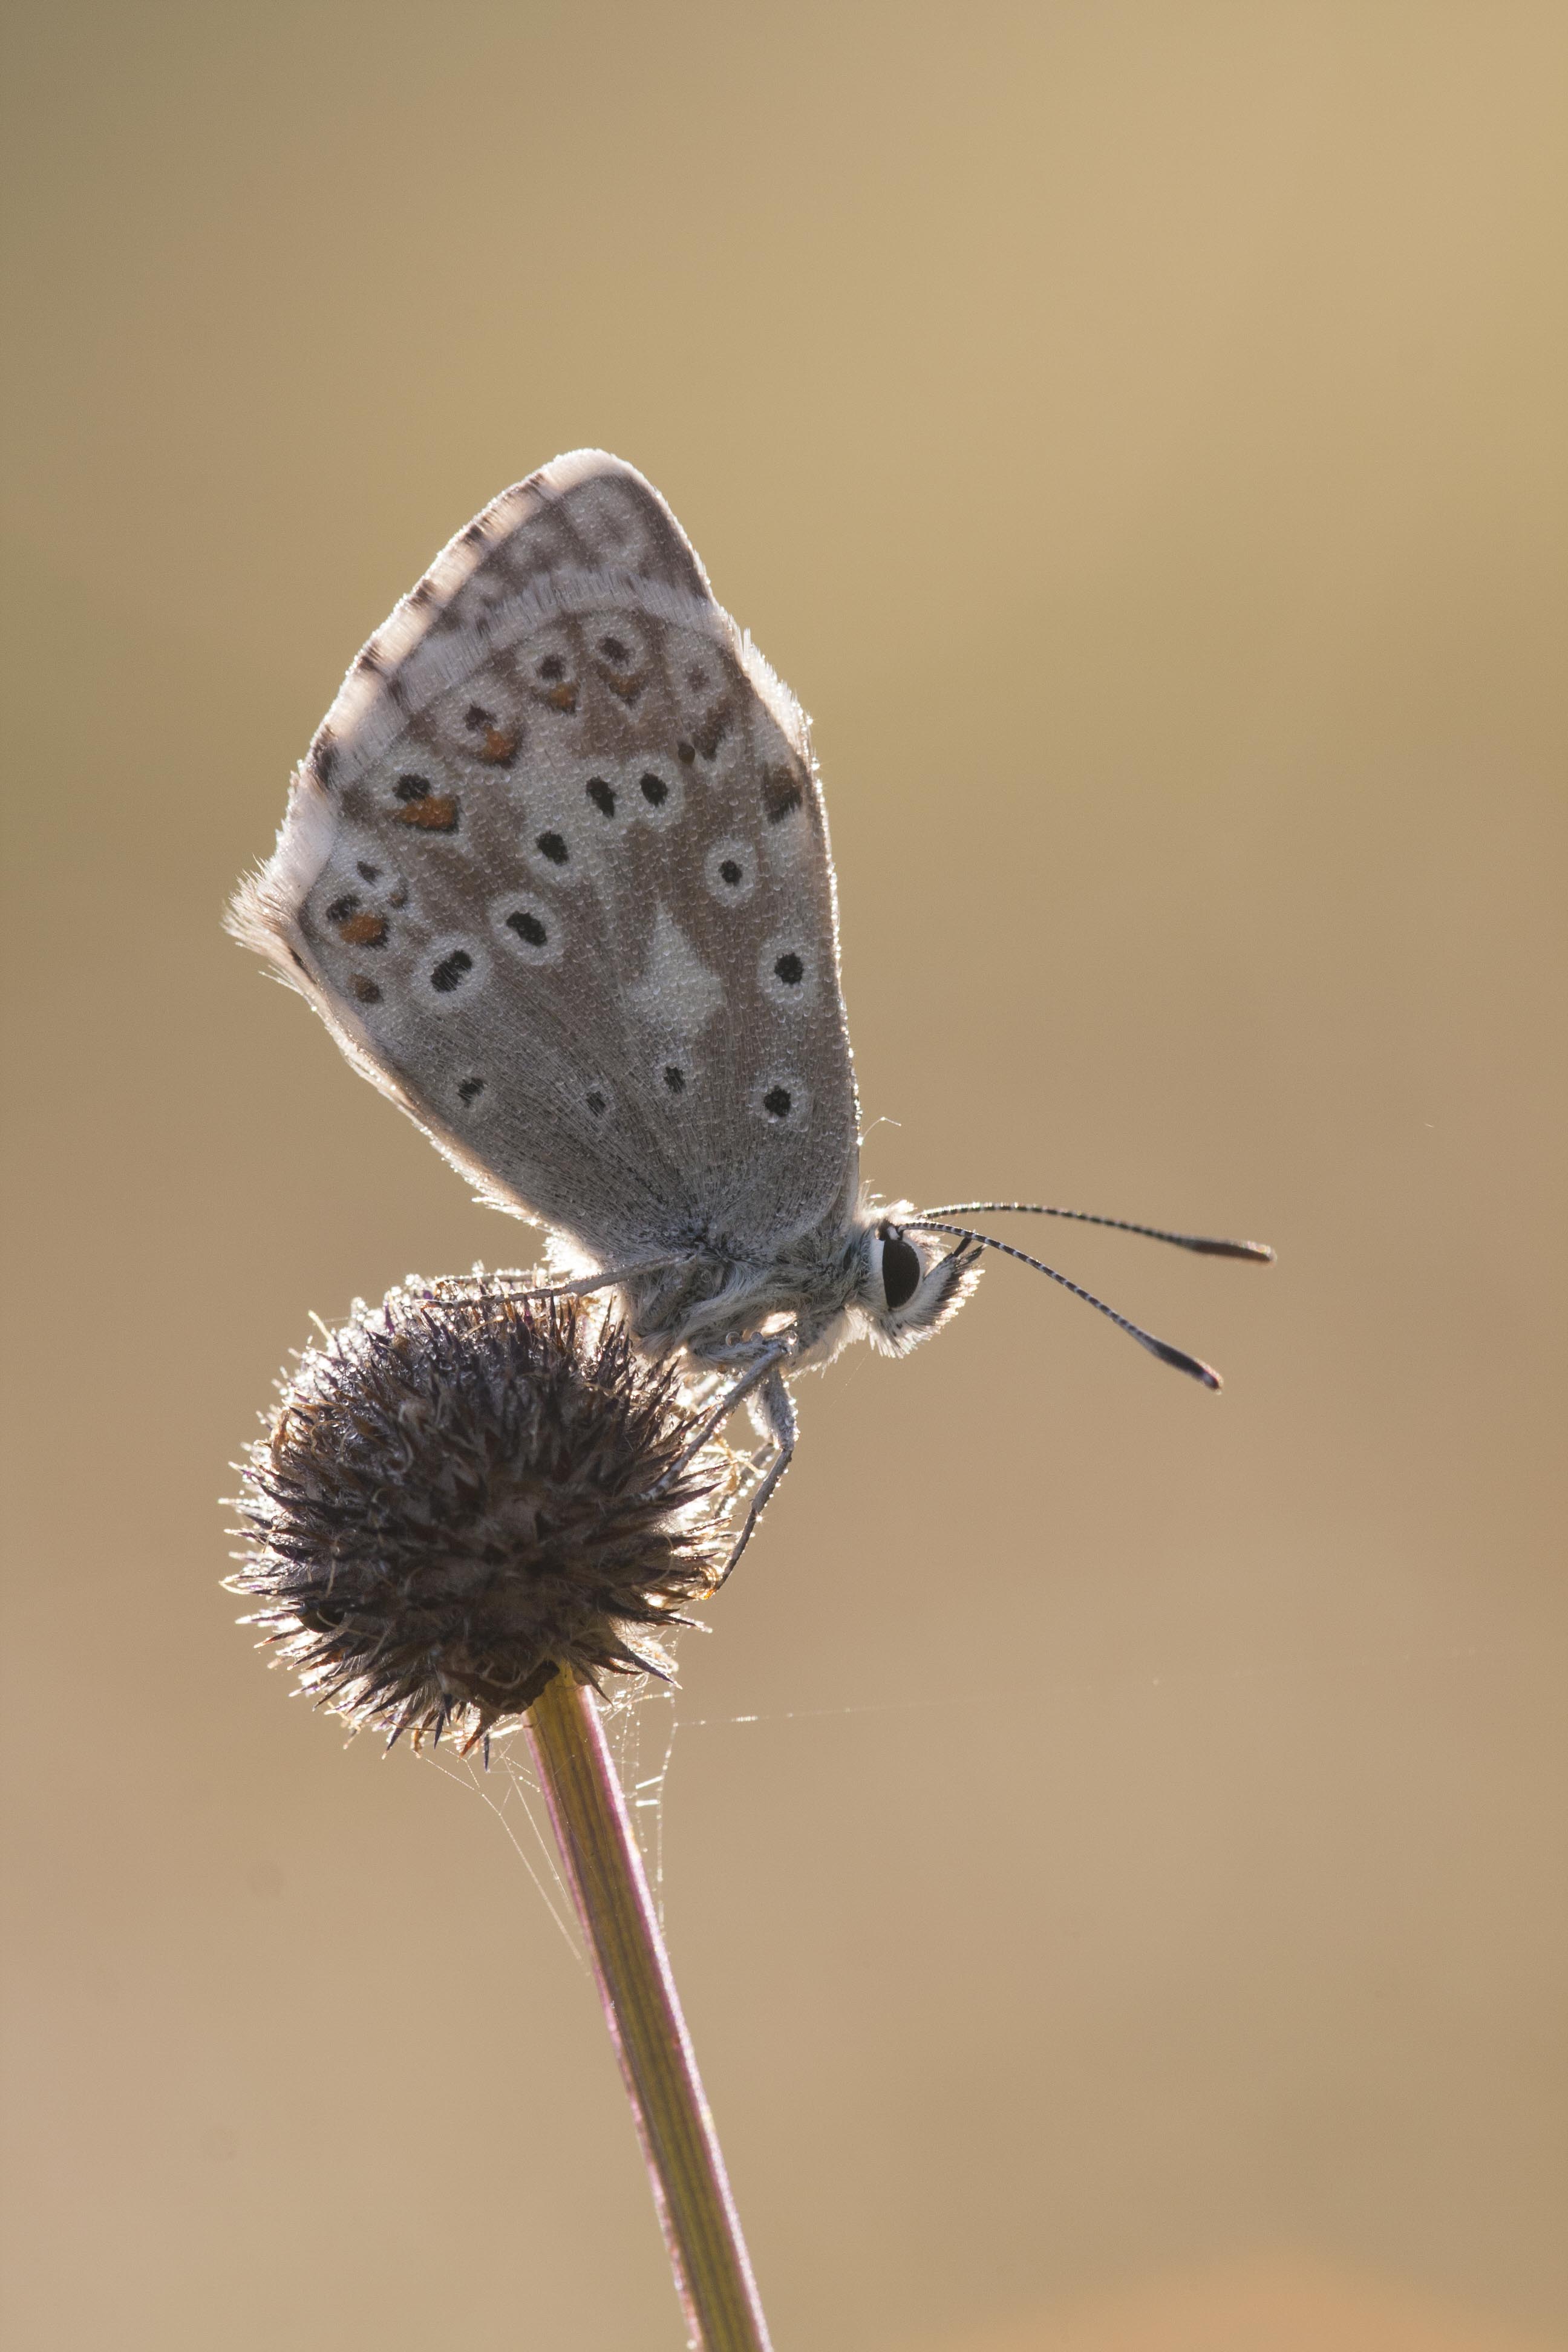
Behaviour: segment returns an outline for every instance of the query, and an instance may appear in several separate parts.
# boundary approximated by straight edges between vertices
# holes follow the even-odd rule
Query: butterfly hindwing
[[[803,714],[713,600],[695,554],[656,491],[621,462],[592,451],[562,460],[502,495],[449,546],[358,657],[300,773],[277,855],[238,902],[236,923],[311,999],[353,1059],[489,1191],[573,1236],[601,1263],[622,1263],[720,1234],[737,1253],[769,1257],[783,1240],[847,1209],[856,1189],[856,1104],[839,986],[831,855]]]

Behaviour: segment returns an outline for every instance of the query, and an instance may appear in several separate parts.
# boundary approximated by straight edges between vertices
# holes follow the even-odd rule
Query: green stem
[[[624,1797],[606,1743],[595,1696],[563,1668],[533,1704],[526,1719],[530,1742],[635,2116],[693,2352],[769,2352],[769,2338],[723,2163]]]

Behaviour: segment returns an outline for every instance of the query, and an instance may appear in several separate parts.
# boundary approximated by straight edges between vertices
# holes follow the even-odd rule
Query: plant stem
[[[562,1668],[526,1717],[530,1742],[639,2134],[658,2212],[695,2352],[769,2352],[770,2342],[721,2156],[619,1780],[606,1744],[595,1695]]]

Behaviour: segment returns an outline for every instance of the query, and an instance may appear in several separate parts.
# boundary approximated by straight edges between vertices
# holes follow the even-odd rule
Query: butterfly
[[[857,1093],[839,974],[836,878],[821,788],[802,708],[713,597],[702,563],[663,499],[632,467],[605,452],[567,454],[502,493],[451,541],[357,656],[295,776],[274,856],[237,890],[227,923],[314,1006],[353,1066],[406,1112],[491,1202],[548,1227],[584,1273],[543,1296],[616,1288],[636,1344],[654,1359],[678,1354],[715,1386],[704,1437],[747,1400],[763,1437],[731,1568],[793,1456],[798,1426],[789,1383],[857,1338],[898,1355],[942,1327],[975,1288],[984,1250],[999,1250],[1051,1276],[1165,1361],[1217,1389],[1212,1369],[1144,1330],[1042,1261],[952,1219],[1010,1210],[1110,1226],[1204,1253],[1263,1261],[1272,1251],[1032,1203],[966,1202],[927,1211],[877,1202],[860,1183]]]

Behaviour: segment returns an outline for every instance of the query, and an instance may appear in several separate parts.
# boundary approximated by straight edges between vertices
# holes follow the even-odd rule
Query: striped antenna
[[[900,1231],[920,1230],[954,1234],[1015,1258],[1043,1274],[1110,1319],[1113,1324],[1165,1363],[1194,1378],[1210,1390],[1217,1391],[1223,1386],[1219,1373],[1205,1362],[1163,1340],[1131,1321],[1079,1285],[1045,1263],[1005,1243],[970,1229],[922,1217],[905,1221]]]
[[[978,1213],[1032,1213],[1100,1226],[1150,1238],[1198,1254],[1224,1256],[1254,1263],[1274,1263],[1277,1255],[1271,1246],[1260,1243],[1184,1234],[1110,1216],[1058,1207],[1014,1202],[974,1202],[937,1206],[921,1214],[936,1218]]]

